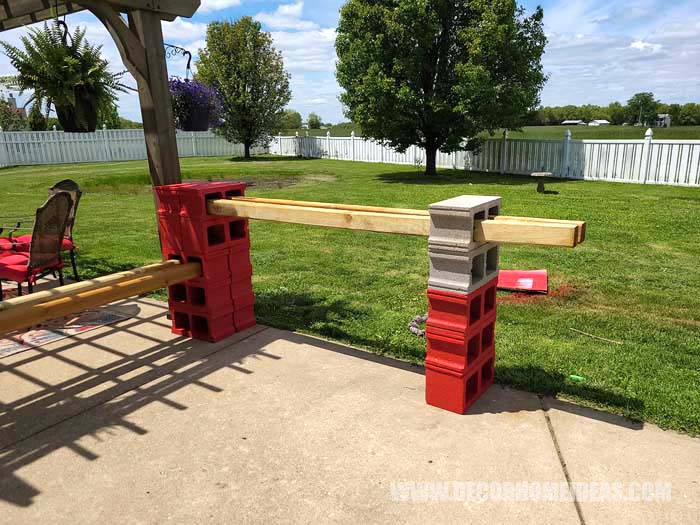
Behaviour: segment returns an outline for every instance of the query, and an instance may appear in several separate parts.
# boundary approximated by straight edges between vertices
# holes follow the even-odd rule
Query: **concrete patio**
[[[655,523],[659,522],[700,523],[700,441],[569,403],[495,386],[463,417],[425,405],[423,369],[333,343],[272,328],[258,327],[217,345],[172,336],[163,302],[135,298],[119,304],[135,314],[129,320],[0,359],[0,521],[5,523],[184,522],[468,522]],[[415,492],[406,493],[411,482],[486,484],[491,482],[588,483],[657,483],[670,484],[672,491],[667,501],[596,501],[593,497],[551,501],[535,497],[521,501],[463,494],[440,501],[415,499]]]

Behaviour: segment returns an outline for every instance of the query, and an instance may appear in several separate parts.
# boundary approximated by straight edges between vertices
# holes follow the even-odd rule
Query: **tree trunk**
[[[425,176],[435,176],[437,172],[436,171],[436,160],[438,147],[434,146],[426,146],[426,163]]]
[[[244,158],[247,159],[251,159],[251,155],[250,151],[251,147],[250,143],[245,143],[244,146]]]

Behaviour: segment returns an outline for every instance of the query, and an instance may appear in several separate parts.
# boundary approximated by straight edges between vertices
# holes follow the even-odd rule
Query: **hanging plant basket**
[[[210,117],[210,108],[202,108],[200,109],[192,110],[182,124],[182,129],[186,131],[206,131],[209,129]]]
[[[183,79],[172,77],[169,84],[173,108],[173,115],[178,128],[187,131],[206,131],[216,120],[218,112],[218,99],[216,91],[202,84],[195,80]]]

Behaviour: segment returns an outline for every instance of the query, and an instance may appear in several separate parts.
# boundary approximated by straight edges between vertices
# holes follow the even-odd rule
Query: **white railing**
[[[22,165],[140,160],[145,160],[147,156],[143,130],[139,129],[109,130],[104,129],[91,133],[65,133],[61,131],[21,132],[0,132],[0,167]],[[198,132],[177,131],[178,152],[180,157],[233,156],[242,156],[244,152],[243,145],[231,143],[210,131]],[[267,148],[253,148],[252,153],[267,153]]]
[[[653,132],[648,130],[643,140],[573,140],[568,130],[562,140],[509,139],[507,135],[500,139],[487,141],[478,155],[463,151],[450,154],[439,153],[437,159],[438,167],[475,171],[529,175],[533,172],[551,172],[554,176],[564,178],[689,186],[700,186],[700,140],[653,140]],[[276,136],[270,147],[270,153],[278,155],[424,166],[425,156],[423,149],[412,146],[404,154],[368,139],[353,136],[348,137]]]

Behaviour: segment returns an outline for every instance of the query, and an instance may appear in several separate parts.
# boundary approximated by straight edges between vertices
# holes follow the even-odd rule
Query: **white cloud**
[[[205,13],[223,10],[228,8],[240,6],[242,0],[201,0],[201,5],[197,12],[200,13]]]
[[[254,16],[254,18],[271,29],[289,29],[305,31],[318,29],[319,25],[311,21],[301,19],[304,5],[302,0],[292,4],[280,4],[275,11],[271,13],[267,12],[261,12]]]
[[[654,44],[640,40],[637,40],[632,42],[629,46],[630,48],[639,50],[640,51],[650,50],[653,54],[662,48],[662,44]]]
[[[187,21],[177,17],[174,21],[170,22],[163,21],[162,25],[163,35],[165,40],[180,41],[178,42],[203,39],[206,36],[207,24]]]

